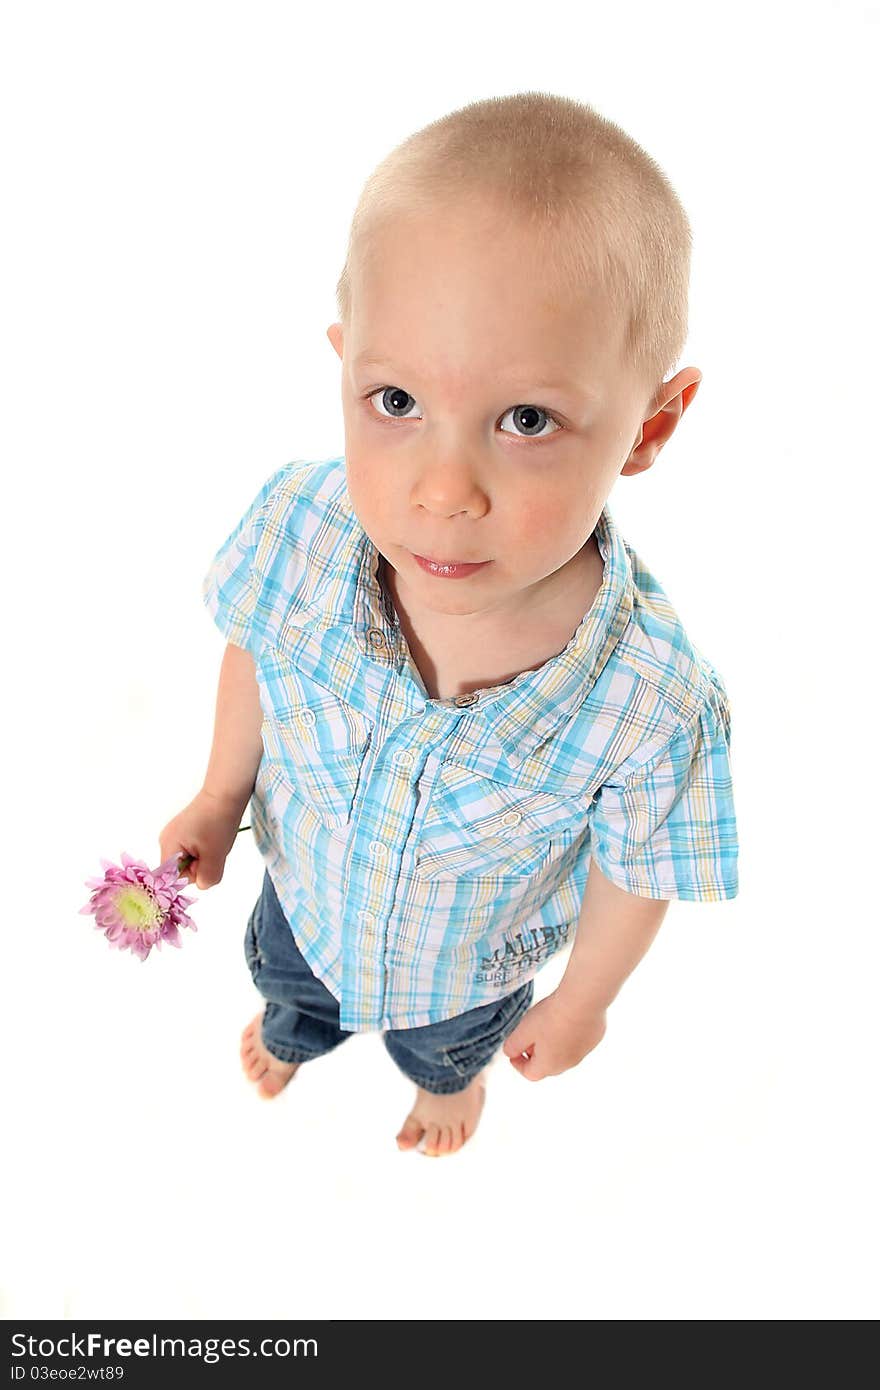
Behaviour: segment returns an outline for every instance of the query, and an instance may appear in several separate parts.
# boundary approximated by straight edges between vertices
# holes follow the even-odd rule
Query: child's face
[[[555,288],[537,260],[528,232],[504,222],[487,207],[470,205],[409,218],[384,230],[372,260],[355,274],[352,321],[344,338],[342,324],[332,325],[327,334],[342,360],[347,477],[353,508],[368,537],[397,573],[396,585],[413,610],[510,622],[548,612],[584,579],[584,547],[618,475],[648,468],[695,391],[701,375],[693,368],[666,385],[673,407],[647,409],[643,389],[622,364],[622,326],[598,294],[573,302]],[[416,563],[415,555],[442,561],[490,561],[465,577],[437,576]]]

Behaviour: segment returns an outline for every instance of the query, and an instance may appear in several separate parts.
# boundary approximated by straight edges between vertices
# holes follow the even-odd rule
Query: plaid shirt
[[[359,524],[347,493],[344,457],[289,463],[269,477],[214,559],[202,585],[203,600],[226,638],[254,655],[263,715],[263,755],[251,800],[252,830],[298,946],[314,972],[340,1002],[340,1027],[353,1032],[414,1027],[437,1022],[510,994],[573,939],[592,856],[607,877],[629,893],[647,898],[715,901],[736,896],[738,848],[730,763],[730,714],[721,677],[688,639],[663,590],[620,535],[606,505],[594,532],[605,565],[602,587],[563,652],[504,684],[443,700],[429,698],[378,576],[379,554]]]

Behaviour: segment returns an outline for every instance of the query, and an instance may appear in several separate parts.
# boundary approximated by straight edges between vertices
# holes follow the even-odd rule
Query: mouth
[[[464,577],[488,565],[492,561],[441,560],[423,556],[411,552],[413,557],[423,570],[438,577],[445,577],[449,578]]]

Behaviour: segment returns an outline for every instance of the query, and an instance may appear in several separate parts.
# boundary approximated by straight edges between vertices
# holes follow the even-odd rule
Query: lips
[[[462,578],[472,574],[488,565],[491,561],[487,560],[474,562],[466,561],[437,561],[412,552],[415,562],[427,573],[436,577],[449,578]]]

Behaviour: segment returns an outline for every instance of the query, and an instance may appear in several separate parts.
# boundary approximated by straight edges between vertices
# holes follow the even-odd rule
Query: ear
[[[343,325],[340,323],[333,323],[327,330],[327,336],[341,361],[343,357]]]
[[[621,472],[620,476],[643,472],[651,467],[661,449],[671,436],[692,400],[702,379],[702,373],[696,368],[687,368],[680,372],[662,387],[651,406],[652,413],[643,421],[639,435]]]

